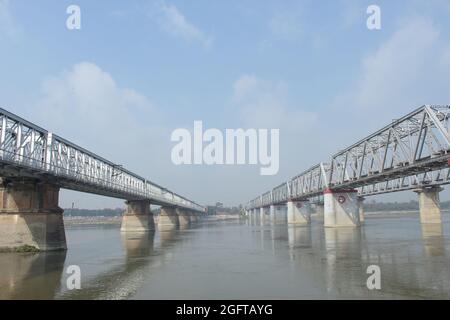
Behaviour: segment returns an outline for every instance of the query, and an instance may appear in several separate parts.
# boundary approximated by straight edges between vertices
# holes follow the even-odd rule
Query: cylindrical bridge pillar
[[[420,218],[421,223],[442,223],[442,217],[441,213],[439,196],[439,192],[443,190],[443,188],[438,186],[432,187],[424,187],[419,189],[413,190],[418,194],[419,198],[419,202]]]
[[[360,226],[359,211],[357,190],[333,190],[327,189],[324,193],[324,227],[337,227]]]
[[[123,215],[122,219],[121,232],[145,232],[150,231],[155,229],[154,219],[153,215],[150,210],[150,201],[146,200],[131,200],[126,202],[127,207]]]
[[[5,250],[30,250],[32,246],[34,249],[42,251],[63,250],[67,249],[63,217],[63,210],[58,206],[59,194],[59,186],[44,182],[32,179],[4,179],[0,178],[0,249]]]

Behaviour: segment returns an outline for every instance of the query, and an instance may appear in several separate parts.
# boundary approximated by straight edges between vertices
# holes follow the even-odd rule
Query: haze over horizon
[[[229,1],[212,3],[206,0],[193,2],[171,1],[75,1],[81,9],[82,30],[68,30],[66,8],[74,1],[49,1],[0,0],[0,106],[134,172],[199,203],[213,204],[219,201],[229,206],[242,204],[321,161],[327,161],[331,155],[424,104],[450,104],[450,33],[450,2],[443,0],[397,2],[375,1],[381,9],[382,29],[370,31],[366,28],[367,9],[374,1],[343,0],[331,2],[297,1]],[[260,165],[174,165],[171,160],[171,133],[178,128],[193,130],[193,122],[200,119],[206,128],[220,129],[253,128],[280,129],[280,170],[275,176],[260,176]],[[99,208],[123,206],[124,201],[63,190],[60,207]],[[377,201],[408,201],[416,198],[412,191],[373,197]],[[447,190],[441,193],[443,200],[450,200]]]

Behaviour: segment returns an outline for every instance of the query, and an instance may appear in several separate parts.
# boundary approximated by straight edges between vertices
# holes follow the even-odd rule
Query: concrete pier
[[[178,215],[179,224],[181,228],[182,227],[189,226],[191,222],[191,215],[192,215],[188,210],[177,208],[176,210],[176,214]]]
[[[439,192],[444,189],[440,187],[424,187],[419,189],[413,190],[418,194],[419,198],[419,202],[420,218],[421,223],[442,223],[442,217],[441,213],[439,196]]]
[[[42,251],[61,250],[67,250],[63,217],[63,210],[58,206],[59,194],[59,187],[51,184],[30,179],[23,179],[12,180],[0,178],[0,249],[14,249],[25,245],[32,246]]]
[[[349,227],[360,226],[357,190],[342,190],[336,191],[328,189],[324,193],[324,227]]]
[[[161,210],[158,225],[158,230],[162,231],[175,229],[178,228],[179,224],[179,220],[178,216],[174,207],[161,207]]]
[[[136,201],[127,201],[126,203],[127,207],[123,215],[121,228],[121,232],[146,232],[154,230],[155,228],[154,220],[153,215],[150,210],[150,202],[147,200],[140,200]]]
[[[358,204],[359,216],[360,224],[363,224],[365,220],[364,202],[365,198],[363,197],[358,197]]]
[[[301,224],[305,225],[311,223],[311,207],[310,203],[307,199],[306,201],[291,201],[287,202],[287,218],[288,224]]]

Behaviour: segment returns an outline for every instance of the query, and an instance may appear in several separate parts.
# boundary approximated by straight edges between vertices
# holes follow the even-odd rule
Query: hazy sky
[[[226,1],[122,1],[0,0],[0,105],[5,108],[170,189],[201,203],[223,202],[229,205],[243,203],[321,161],[328,161],[331,154],[351,144],[423,104],[450,104],[450,0],[399,1],[258,1],[254,0]],[[260,176],[258,166],[175,166],[171,160],[171,131],[184,127],[192,130],[194,120],[202,120],[205,128],[280,128],[280,170],[276,176]],[[63,191],[60,205],[67,208],[73,201],[77,207],[111,207],[122,205],[123,201]],[[75,4],[81,8],[81,30],[70,30],[66,28],[67,6]],[[367,6],[375,4],[381,8],[381,30],[367,30]],[[389,197],[398,200],[414,198],[412,191]]]

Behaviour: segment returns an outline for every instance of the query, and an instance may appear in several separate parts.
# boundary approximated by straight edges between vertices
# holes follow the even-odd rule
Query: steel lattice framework
[[[153,204],[174,206],[204,212],[204,207],[198,204],[145,179],[107,160],[29,122],[1,108],[0,109],[0,176],[8,178],[27,177],[50,181],[59,185],[64,188],[129,200],[148,200]]]
[[[319,196],[328,188],[335,190],[352,189],[357,189],[360,196],[365,196],[413,189],[425,186],[443,185],[450,183],[449,172],[450,135],[449,130],[450,106],[427,105],[419,108],[347,148],[333,155],[328,163],[321,163],[300,174],[263,195],[264,201],[255,199],[246,204],[249,209],[286,202],[290,200],[304,200]]]

